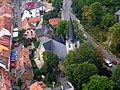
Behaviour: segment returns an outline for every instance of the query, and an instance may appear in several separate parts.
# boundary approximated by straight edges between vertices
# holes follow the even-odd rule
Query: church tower
[[[80,44],[78,37],[75,33],[72,21],[71,17],[70,16],[70,21],[69,32],[69,36],[67,33],[66,38],[66,43],[67,55],[71,49],[72,50],[74,51],[76,48],[79,48]]]

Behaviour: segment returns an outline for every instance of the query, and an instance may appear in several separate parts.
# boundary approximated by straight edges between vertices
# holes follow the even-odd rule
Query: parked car
[[[117,65],[117,61],[116,60],[112,60],[112,64]]]
[[[62,72],[61,77],[65,77],[65,73],[63,73]]]
[[[17,47],[18,46],[18,42],[14,43],[14,46]]]
[[[109,67],[112,67],[112,64],[109,60],[105,59],[104,62],[105,60],[105,65]]]

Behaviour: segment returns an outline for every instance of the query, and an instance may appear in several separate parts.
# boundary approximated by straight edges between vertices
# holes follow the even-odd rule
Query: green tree
[[[76,63],[77,64],[85,62],[95,63],[97,59],[96,52],[96,50],[92,44],[88,42],[85,43],[81,44],[81,46],[77,49],[76,49],[74,53],[74,51],[70,51],[66,58],[65,63],[64,61],[65,66],[68,65],[75,63],[74,64]]]
[[[101,27],[102,28],[107,30],[108,28],[114,25],[116,21],[115,20],[115,16],[110,14],[111,13],[108,13],[102,17],[102,20],[100,25]]]
[[[44,63],[41,69],[41,74],[45,75],[45,80],[46,82],[50,82],[54,80],[55,82],[55,73],[57,72],[58,68],[59,61],[58,56],[50,51],[47,51],[47,50],[43,52],[43,57]]]
[[[99,2],[95,2],[90,5],[90,9],[92,10],[95,15],[96,21],[97,19],[97,23],[98,25],[101,20],[102,15],[103,16],[102,4]]]
[[[57,0],[55,6],[55,10],[58,14],[60,12],[61,6],[61,0]]]
[[[67,79],[74,85],[75,83],[75,78],[76,78],[73,74],[74,71],[78,64],[69,64],[71,65],[67,65],[64,69],[65,74]]]
[[[36,41],[35,44],[35,46],[37,49],[40,43],[40,41]]]
[[[115,26],[110,27],[109,30],[111,33],[111,37],[112,35],[111,40],[111,47],[116,50],[120,51],[120,23],[116,23],[116,24],[113,25]]]
[[[91,77],[90,78],[90,82],[86,84],[83,84],[83,90],[113,90],[114,84],[113,86],[113,81],[108,79],[108,77],[104,76],[95,75]]]
[[[63,35],[65,37],[69,30],[69,21],[65,20],[63,20],[59,22],[57,27],[56,30],[56,34],[59,35]],[[77,21],[73,20],[73,25],[76,32],[78,29],[78,25]]]
[[[112,79],[115,85],[115,90],[120,90],[120,65],[119,63],[114,71],[113,69],[112,78]]]
[[[92,64],[90,64],[86,62],[83,63],[79,64],[78,65],[75,69],[74,68],[73,74],[75,78],[74,80],[76,80],[73,82],[77,82],[75,84],[76,87],[77,85],[77,90],[80,90],[82,86],[83,83],[87,83],[89,80],[90,76],[92,76],[98,73],[98,70],[96,66]]]
[[[55,7],[56,1],[58,0],[52,0],[52,6]]]
[[[43,17],[44,21],[49,21],[49,19],[58,17],[57,13],[54,11],[49,12],[45,13]]]
[[[94,25],[95,19],[95,15],[92,10],[91,10],[89,6],[84,6],[82,10],[82,19],[86,21],[87,21],[87,23],[91,24],[89,25]]]
[[[20,30],[18,33],[18,42],[20,43],[24,43],[24,42],[26,39],[26,35],[25,34],[26,30]]]
[[[22,84],[22,82],[21,77],[20,79],[19,77],[17,82],[19,87],[21,88]]]

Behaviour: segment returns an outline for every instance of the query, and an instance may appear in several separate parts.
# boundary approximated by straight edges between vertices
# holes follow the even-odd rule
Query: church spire
[[[76,39],[76,35],[75,34],[73,25],[71,17],[70,16],[70,20],[69,33],[69,38],[72,43],[74,43],[75,39]]]

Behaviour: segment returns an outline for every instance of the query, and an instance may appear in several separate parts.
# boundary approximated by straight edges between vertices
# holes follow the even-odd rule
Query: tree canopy
[[[41,75],[42,73],[45,77],[45,80],[46,82],[50,82],[55,81],[55,73],[56,73],[58,69],[58,65],[59,61],[58,56],[50,51],[47,51],[47,50],[43,52],[43,57],[44,63],[41,69]]]
[[[55,9],[56,12],[59,13],[61,9],[61,0],[56,0]]]
[[[66,66],[65,72],[68,79],[69,80],[73,83],[73,85],[77,87],[78,90],[80,90],[81,87],[83,83],[85,83],[89,81],[90,76],[92,76],[98,73],[97,67],[95,65],[87,63],[88,62],[85,62],[80,64],[75,65],[77,64],[72,64],[67,67]],[[69,70],[71,71],[68,71]]]
[[[115,90],[120,90],[120,65],[119,63],[114,71],[113,69],[112,78],[112,79],[115,85]]]
[[[87,62],[85,61],[92,63],[96,62],[94,61],[97,60],[96,54],[96,50],[93,45],[90,44],[92,43],[86,42],[82,44],[81,45],[78,49],[76,49],[74,53],[74,51],[70,51],[66,58],[65,63],[65,65],[69,65],[74,63],[78,64],[76,63],[80,64],[79,63]]]
[[[110,27],[109,30],[110,31],[112,35],[111,39],[112,43],[111,41],[111,47],[115,49],[116,50],[120,51],[120,23],[116,23],[116,24],[113,25],[115,26]]]
[[[58,22],[58,25],[56,29],[56,34],[59,35],[63,35],[65,38],[66,34],[67,32],[68,34],[69,28],[69,21],[65,20],[61,20],[63,21]],[[79,28],[78,29],[78,25],[77,21],[73,20],[73,25],[75,30],[77,31]]]
[[[22,82],[21,77],[20,79],[19,77],[17,82],[19,87],[23,86],[22,85]]]
[[[85,84],[83,84],[83,90],[113,90],[114,85],[112,80],[109,80],[108,77],[104,76],[95,75],[91,77],[90,78],[90,82],[89,82]]]

